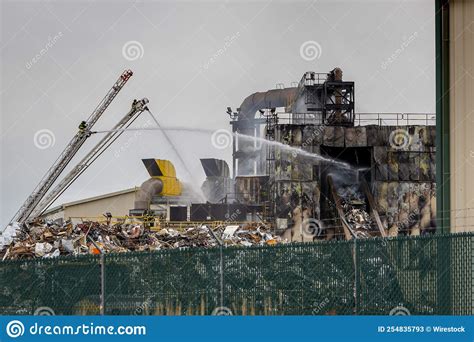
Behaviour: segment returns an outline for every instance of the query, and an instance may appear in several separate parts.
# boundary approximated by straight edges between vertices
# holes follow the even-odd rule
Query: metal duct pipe
[[[149,209],[150,202],[153,196],[157,195],[161,193],[163,189],[163,184],[162,180],[155,178],[151,178],[144,182],[143,182],[135,196],[134,209],[147,210]]]
[[[271,108],[282,107],[287,107],[291,105],[295,98],[297,94],[297,87],[293,87],[291,88],[279,89],[275,89],[264,92],[257,92],[247,97],[242,103],[240,107],[239,118],[238,117],[239,122],[245,122],[245,120],[249,120],[251,122],[255,118],[255,114],[258,110]]]
[[[255,113],[259,110],[281,107],[288,107],[293,104],[298,92],[298,87],[296,87],[281,89],[275,89],[264,92],[257,92],[248,96],[241,104],[238,119],[237,132],[245,135],[254,136],[256,127],[255,120]],[[257,161],[257,165],[261,164],[263,150],[257,155],[252,155],[253,147],[253,142],[239,140],[238,148],[240,152],[244,152],[239,157],[237,175],[251,175],[255,173],[254,166],[254,161]],[[258,174],[261,170],[257,169]]]
[[[264,92],[257,92],[252,94],[245,98],[240,107],[240,110],[238,118],[239,122],[245,124],[245,121],[248,121],[250,125],[255,118],[255,114],[257,110],[281,107],[287,107],[294,106],[298,95],[299,87],[289,87],[291,88],[275,89]],[[343,72],[341,68],[337,67],[328,73],[328,80],[333,81],[342,81]]]

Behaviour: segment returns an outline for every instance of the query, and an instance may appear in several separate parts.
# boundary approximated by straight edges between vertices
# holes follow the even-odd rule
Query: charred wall
[[[294,211],[302,205],[310,217],[319,220],[328,218],[332,199],[327,189],[326,178],[328,174],[340,174],[342,178],[349,179],[339,165],[321,159],[317,156],[333,158],[346,162],[355,168],[358,181],[363,178],[368,182],[384,226],[394,235],[401,233],[416,234],[435,230],[436,225],[435,220],[435,126],[367,126],[353,127],[285,124],[276,126],[275,140],[287,145],[296,147],[314,155],[304,155],[282,147],[275,147],[274,169],[271,178],[274,218],[287,220],[289,227],[293,219]]]

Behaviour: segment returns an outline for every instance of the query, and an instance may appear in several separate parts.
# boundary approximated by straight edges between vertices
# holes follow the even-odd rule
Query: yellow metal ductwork
[[[180,182],[176,177],[176,171],[174,166],[169,160],[155,159],[142,159],[142,163],[143,162],[148,172],[153,179],[157,179],[161,180],[163,186],[161,192],[157,195],[168,196],[177,196],[181,195],[182,191],[182,186]]]

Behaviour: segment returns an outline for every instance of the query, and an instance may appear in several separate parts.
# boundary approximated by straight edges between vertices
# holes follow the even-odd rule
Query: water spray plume
[[[299,155],[306,158],[313,159],[330,163],[349,169],[353,169],[353,167],[348,163],[332,158],[323,156],[319,154],[309,152],[299,148],[281,143],[276,141],[270,141],[266,139],[258,137],[251,136],[238,133],[233,133],[237,137],[246,140],[256,141],[260,143],[276,147],[278,147],[283,150]]]
[[[228,132],[238,138],[250,141],[277,147],[281,149],[306,158],[327,162],[348,169],[355,169],[350,164],[337,159],[324,156],[306,151],[300,148],[284,144],[280,142],[268,140],[264,138],[247,135],[235,132],[235,133]],[[215,130],[185,127],[145,127],[143,128],[131,128],[116,130],[114,131],[152,131],[157,130],[164,131],[189,132],[205,134],[210,134],[215,132]],[[93,134],[98,133],[107,133],[112,131],[108,130],[106,131],[94,131]]]

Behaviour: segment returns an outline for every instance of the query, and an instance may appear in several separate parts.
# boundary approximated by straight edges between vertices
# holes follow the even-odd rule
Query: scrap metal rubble
[[[362,194],[353,192],[342,198],[342,207],[347,221],[351,226],[354,229],[358,231],[364,230],[365,231],[369,231],[375,229],[375,226],[371,216],[366,210],[366,205],[364,200]]]
[[[353,228],[357,229],[361,229],[370,230],[373,228],[372,220],[368,212],[360,208],[351,208],[346,211],[346,215],[347,221],[351,224]]]
[[[75,224],[68,221],[64,225],[52,222],[32,226],[29,231],[22,230],[17,224],[9,225],[0,235],[0,259],[22,259],[39,257],[46,258],[56,257],[60,255],[70,255],[93,254],[135,251],[151,251],[155,250],[198,247],[214,247],[221,243],[227,246],[232,245],[250,246],[257,245],[272,245],[283,242],[280,237],[270,233],[269,227],[262,224],[251,224],[219,226],[212,230],[205,225],[191,226],[181,229],[168,227],[157,230],[151,230],[140,224],[119,223],[112,225],[96,222],[86,222]]]

